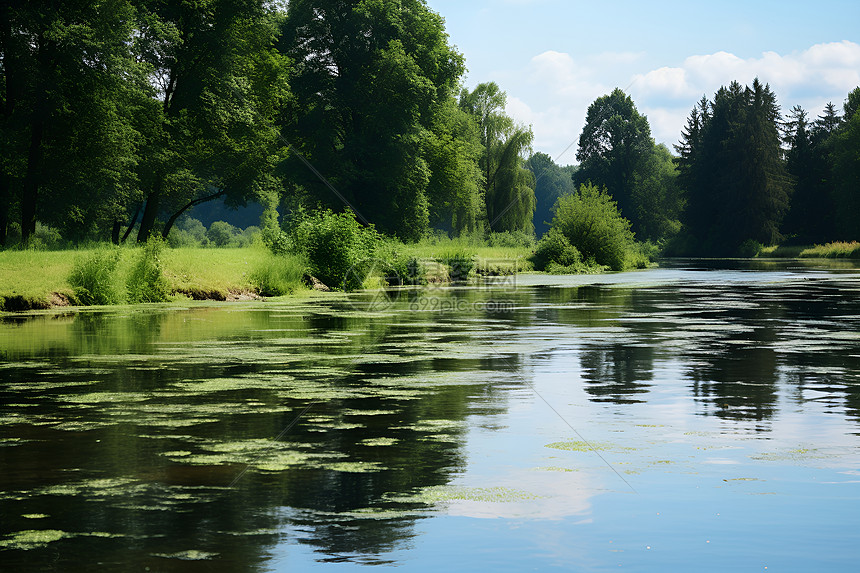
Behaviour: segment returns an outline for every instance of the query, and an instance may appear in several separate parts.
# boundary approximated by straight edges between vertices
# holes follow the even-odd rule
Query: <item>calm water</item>
[[[352,295],[294,302],[124,308],[3,318],[0,327],[0,569],[6,571],[290,571],[398,566],[405,570],[740,571],[854,571],[860,554],[860,278],[852,267],[828,270],[783,263],[725,270],[724,263],[673,264],[659,270],[593,277],[523,276],[491,285]]]

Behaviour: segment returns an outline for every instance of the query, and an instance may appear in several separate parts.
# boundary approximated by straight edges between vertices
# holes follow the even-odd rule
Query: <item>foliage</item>
[[[834,184],[834,201],[836,205],[836,221],[839,238],[855,238],[860,237],[860,184],[860,114],[854,113],[849,121],[845,122],[832,136],[831,153]]]
[[[126,289],[129,302],[134,303],[161,302],[168,300],[170,292],[170,286],[162,270],[161,256],[165,246],[165,241],[158,236],[153,236],[143,245],[137,249],[136,255],[126,281]]]
[[[307,257],[311,274],[329,287],[348,291],[361,288],[365,280],[373,269],[375,252],[380,239],[379,235],[372,226],[364,227],[357,221],[354,212],[333,213],[327,209],[306,216],[293,228],[292,244],[295,251]]]
[[[576,187],[589,183],[606,188],[617,204],[622,215],[631,220],[635,231],[639,233],[639,209],[634,197],[634,190],[637,186],[637,178],[641,179],[648,173],[645,163],[654,147],[647,118],[639,114],[631,98],[617,87],[612,93],[596,99],[588,108],[585,125],[579,139],[579,145],[576,157],[580,163],[580,169],[572,176]]]
[[[495,82],[478,84],[473,91],[463,90],[460,97],[460,108],[472,116],[478,128],[483,149],[479,164],[484,178],[484,194],[486,209],[487,229],[493,231],[524,231],[532,234],[534,230],[532,220],[535,207],[534,176],[525,166],[524,154],[530,149],[533,138],[532,128],[518,125],[504,112],[506,95]]]
[[[627,251],[635,240],[628,221],[622,217],[615,203],[605,189],[600,189],[590,184],[583,184],[577,193],[561,197],[557,202],[552,226],[560,231],[581,253],[586,260],[593,259],[598,265],[605,265],[616,271],[625,269]]]
[[[486,242],[489,247],[523,248],[530,249],[534,248],[535,244],[535,238],[533,234],[522,231],[505,231],[501,232],[492,232],[488,234]]]
[[[697,254],[720,255],[734,255],[744,241],[753,240],[765,244],[774,244],[780,240],[779,226],[788,208],[791,189],[791,181],[782,159],[781,143],[777,127],[780,118],[775,96],[768,86],[762,84],[756,79],[751,87],[742,87],[736,82],[719,89],[711,103],[704,98],[694,109],[682,134],[682,144],[676,147],[681,155],[679,162],[681,186],[687,191],[687,205],[684,224],[694,240]]]
[[[280,296],[293,293],[303,288],[303,278],[306,272],[307,262],[301,257],[296,255],[267,253],[265,257],[256,263],[251,272],[250,279],[257,292],[264,296]]]
[[[546,270],[549,265],[553,263],[562,267],[568,267],[576,265],[582,262],[581,254],[577,248],[571,245],[567,237],[563,234],[559,228],[553,226],[538,242],[535,252],[531,258],[534,265],[535,270],[542,271]]]
[[[378,266],[377,271],[388,285],[418,285],[427,283],[426,269],[418,258],[406,252],[403,244],[396,240],[388,239],[379,242],[375,254]]]
[[[443,251],[436,260],[447,268],[449,280],[455,283],[462,283],[467,282],[469,276],[475,266],[475,254],[464,247],[451,246]]]
[[[103,247],[93,251],[87,255],[78,257],[68,279],[78,303],[85,306],[98,305],[117,304],[122,301],[122,290],[118,287],[117,267],[121,258],[120,249],[113,247]]]
[[[286,182],[298,192],[305,193],[310,203],[340,209],[343,200],[386,232],[407,240],[417,240],[427,231],[430,214],[428,192],[431,176],[428,159],[438,166],[458,157],[440,149],[439,136],[444,136],[446,119],[437,120],[437,113],[442,113],[464,70],[463,56],[449,45],[442,18],[428,8],[423,0],[328,1],[294,0],[288,3],[279,48],[296,64],[291,83],[293,97],[284,112],[282,130],[295,149],[283,166]],[[325,168],[325,181],[303,161]],[[468,144],[454,147],[454,152],[467,151]],[[469,170],[453,166],[452,171],[463,174]]]
[[[573,193],[576,189],[572,177],[578,168],[574,166],[561,167],[548,155],[537,151],[528,159],[527,166],[533,173],[535,180],[535,192],[536,203],[533,221],[535,232],[539,236],[548,231],[552,215],[552,209],[558,199],[563,195]]]

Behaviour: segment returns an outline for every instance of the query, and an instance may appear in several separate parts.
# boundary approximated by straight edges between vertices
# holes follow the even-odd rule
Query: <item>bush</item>
[[[250,279],[256,288],[258,293],[264,296],[281,296],[295,292],[303,287],[303,278],[307,265],[306,261],[300,256],[289,254],[279,255],[269,254],[266,258],[255,266],[250,275]]]
[[[545,271],[550,263],[554,263],[563,267],[568,267],[581,263],[581,254],[577,248],[572,245],[565,235],[558,228],[551,228],[540,240],[537,245],[535,252],[531,257],[535,270]]]
[[[375,252],[381,238],[372,226],[364,227],[356,220],[353,212],[336,213],[326,210],[306,216],[294,226],[291,239],[294,251],[307,256],[311,274],[329,287],[348,291],[361,288],[373,268]]]
[[[625,268],[627,250],[635,242],[629,221],[621,216],[616,203],[606,191],[589,184],[583,184],[577,193],[563,196],[556,203],[552,227],[560,230],[573,246],[577,247],[585,259],[593,258],[597,264],[609,266],[613,270],[619,271]]]
[[[146,302],[162,302],[167,300],[170,293],[169,284],[162,271],[160,256],[165,244],[164,240],[157,236],[152,236],[139,251],[127,279],[126,286],[129,302],[135,303]]]
[[[274,226],[270,226],[264,228],[260,233],[260,239],[264,245],[275,255],[284,255],[290,252],[292,246],[288,235],[278,227]]]
[[[179,219],[174,227],[169,234],[167,239],[169,246],[173,248],[206,246],[209,241],[206,235],[207,230],[200,220],[186,216],[184,216]]]
[[[78,303],[85,306],[96,305],[116,304],[122,301],[121,290],[118,286],[116,269],[121,257],[119,249],[114,247],[100,248],[88,256],[77,260],[74,265],[68,279]]]
[[[487,238],[487,243],[490,247],[513,248],[524,248],[531,249],[535,247],[535,238],[533,234],[522,231],[506,231],[502,232],[490,232]]]
[[[450,282],[467,282],[470,273],[475,266],[475,255],[461,246],[452,246],[442,253],[436,260],[447,267]]]
[[[217,247],[226,247],[236,242],[236,238],[241,234],[241,230],[227,222],[223,221],[214,221],[206,232],[207,239]]]
[[[388,285],[411,285],[426,284],[426,269],[416,257],[401,253],[402,244],[394,240],[385,240],[378,245],[376,251],[378,270]]]
[[[738,254],[740,257],[749,258],[755,257],[764,249],[763,245],[757,241],[750,239],[748,239],[741,244],[738,248]]]

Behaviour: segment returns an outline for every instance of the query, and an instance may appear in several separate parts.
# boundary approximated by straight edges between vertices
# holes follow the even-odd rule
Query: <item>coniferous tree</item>
[[[692,112],[678,149],[680,153],[681,181],[687,192],[686,229],[695,241],[695,250],[702,254],[735,254],[743,242],[750,240],[771,245],[780,239],[779,226],[788,206],[792,183],[782,160],[778,128],[779,110],[774,93],[756,79],[751,87],[745,88],[734,82],[716,92],[713,102],[700,102]]]

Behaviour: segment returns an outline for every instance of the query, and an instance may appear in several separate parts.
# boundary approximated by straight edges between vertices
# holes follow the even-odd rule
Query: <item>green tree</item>
[[[723,255],[736,254],[742,242],[752,240],[771,245],[780,240],[779,226],[788,206],[791,189],[791,180],[785,168],[778,129],[779,109],[772,91],[756,79],[751,87],[744,88],[735,82],[718,90],[712,103],[705,100],[697,105],[691,115],[679,146],[681,183],[686,192],[687,208],[684,217],[687,231],[695,241],[695,250],[701,254]]]
[[[631,98],[617,87],[611,94],[598,98],[588,108],[585,125],[579,139],[579,145],[576,157],[581,166],[573,178],[577,186],[590,182],[605,187],[617,202],[622,214],[633,222],[634,230],[639,231],[639,219],[634,197],[637,175],[642,172],[644,163],[654,147],[647,118],[639,114]]]
[[[430,207],[430,225],[449,231],[456,235],[481,232],[485,221],[484,178],[478,163],[483,150],[477,128],[469,115],[458,107],[455,99],[451,97],[437,114],[427,141],[426,155],[431,174],[427,190]]]
[[[283,112],[282,130],[296,150],[282,168],[292,189],[316,204],[342,210],[346,201],[366,223],[372,221],[383,230],[406,239],[417,239],[428,229],[429,213],[428,187],[432,178],[425,149],[437,117],[454,91],[464,70],[463,57],[449,43],[442,18],[428,8],[424,0],[334,0],[323,4],[307,0],[290,1],[278,47],[296,63],[291,85],[295,97]],[[315,167],[311,170],[302,158]]]
[[[860,211],[860,114],[853,113],[850,120],[845,122],[831,137],[832,161],[832,169],[834,185],[834,197],[836,206],[837,238],[844,240],[860,240],[860,220],[857,215]]]
[[[460,107],[472,116],[478,126],[483,150],[479,164],[484,175],[484,195],[488,225],[486,230],[495,232],[512,231],[522,231],[531,234],[534,229],[532,220],[535,207],[534,176],[526,167],[524,156],[529,151],[533,138],[531,128],[517,125],[504,111],[506,95],[495,82],[480,84],[472,91],[464,89],[460,97]]]
[[[561,196],[556,205],[552,228],[560,230],[572,245],[578,249],[584,259],[593,259],[596,263],[609,266],[612,270],[624,270],[627,251],[634,241],[634,236],[630,228],[630,222],[621,215],[616,203],[606,190],[590,184],[582,184],[577,193]]]
[[[92,226],[104,212],[123,208],[123,198],[133,185],[134,152],[138,137],[131,123],[135,105],[131,87],[139,78],[138,67],[130,55],[128,41],[132,34],[133,9],[127,0],[102,0],[91,2],[64,0],[46,4],[13,0],[0,5],[0,50],[2,54],[2,81],[0,85],[3,112],[0,128],[4,151],[0,164],[0,243],[4,242],[11,212],[20,216],[22,239],[26,242],[35,230],[37,219],[80,233]]]
[[[576,168],[558,166],[549,155],[541,152],[536,152],[529,158],[527,165],[534,175],[535,181],[535,190],[536,206],[533,219],[536,234],[542,235],[548,231],[550,222],[552,218],[552,208],[560,197],[575,191],[572,175]]]
[[[271,4],[262,0],[203,0],[195,3],[178,0],[138,0],[138,28],[135,38],[135,48],[139,58],[149,66],[149,81],[154,90],[153,97],[157,102],[142,119],[147,144],[141,149],[139,169],[145,199],[137,239],[143,243],[152,233],[160,216],[169,215],[161,235],[166,236],[177,217],[196,204],[223,196],[229,205],[241,205],[254,196],[260,178],[271,172],[281,153],[276,129],[270,120],[288,94],[286,83],[287,61],[274,50],[278,17]]]
[[[676,235],[681,229],[680,217],[684,206],[683,194],[678,181],[678,171],[676,167],[676,159],[664,144],[654,146],[642,160],[639,170],[635,173],[632,200],[635,210],[635,217],[638,222],[637,237],[641,240],[659,241]]]

